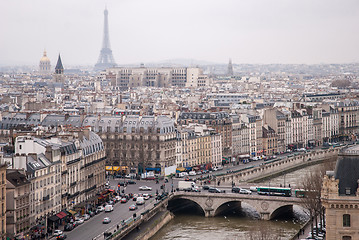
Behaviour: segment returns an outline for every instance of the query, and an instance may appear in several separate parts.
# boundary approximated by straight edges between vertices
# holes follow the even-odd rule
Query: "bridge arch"
[[[201,204],[194,199],[189,198],[182,196],[178,197],[175,197],[172,199],[168,201],[168,207],[167,205],[168,210],[169,210],[174,213],[182,212],[186,212],[197,213],[197,214],[205,216],[205,212]]]
[[[277,217],[286,213],[293,213],[293,204],[285,204],[287,205],[283,205],[277,208],[273,211],[271,212],[269,216],[269,220],[271,220],[277,218]]]
[[[260,215],[257,208],[243,199],[239,200],[240,199],[233,199],[229,200],[223,199],[224,201],[219,204],[218,205],[214,212],[213,216],[224,214],[244,215],[249,216],[254,218],[258,218]],[[250,209],[250,211],[247,210]]]

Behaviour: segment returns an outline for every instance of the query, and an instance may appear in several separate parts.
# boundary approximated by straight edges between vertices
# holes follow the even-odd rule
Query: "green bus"
[[[292,195],[291,190],[291,188],[287,188],[273,187],[258,187],[257,190],[258,194],[265,195],[272,195],[283,196],[290,197]]]
[[[303,189],[296,189],[294,190],[295,196],[295,197],[300,198],[304,198],[305,196],[305,192],[307,192]]]

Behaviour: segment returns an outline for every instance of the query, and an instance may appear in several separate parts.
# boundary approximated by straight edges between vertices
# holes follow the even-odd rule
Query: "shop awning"
[[[75,215],[77,212],[72,210],[68,210],[68,211],[71,215]]]
[[[106,171],[116,171],[125,170],[129,167],[125,166],[107,166],[105,167]]]
[[[146,171],[161,171],[161,168],[145,168]]]
[[[182,172],[187,170],[186,169],[182,167],[178,167],[180,168],[176,168],[176,171]]]
[[[47,219],[53,222],[55,222],[59,220],[60,218],[55,215],[52,216]]]
[[[68,215],[64,212],[61,212],[55,215],[60,219],[62,219]]]

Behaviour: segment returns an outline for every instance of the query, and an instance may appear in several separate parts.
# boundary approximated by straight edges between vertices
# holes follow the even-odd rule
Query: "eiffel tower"
[[[104,70],[104,69],[116,66],[116,64],[112,54],[112,50],[111,50],[109,38],[108,21],[108,12],[107,7],[104,11],[104,32],[102,48],[97,62],[95,66],[95,70]]]

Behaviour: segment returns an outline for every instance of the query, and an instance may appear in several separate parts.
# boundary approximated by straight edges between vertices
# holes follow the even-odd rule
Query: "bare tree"
[[[305,197],[301,198],[302,206],[306,209],[311,221],[311,229],[312,235],[314,235],[313,226],[313,220],[314,220],[317,228],[317,217],[319,216],[321,221],[324,218],[323,213],[323,207],[321,201],[321,191],[323,180],[325,173],[329,170],[333,170],[335,162],[327,162],[322,164],[318,170],[314,172],[309,172],[302,180],[300,186],[304,191],[304,196]],[[316,230],[316,234],[318,233]]]

